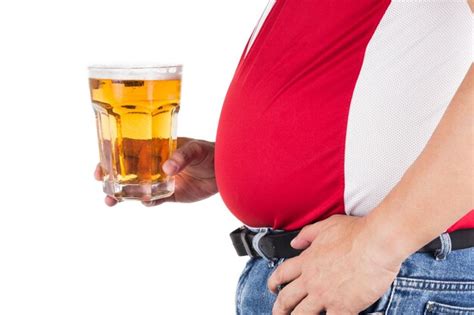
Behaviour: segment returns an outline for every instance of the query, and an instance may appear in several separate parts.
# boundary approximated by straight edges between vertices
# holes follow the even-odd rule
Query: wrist
[[[388,217],[381,215],[384,211],[379,207],[375,209],[365,217],[365,228],[370,238],[370,241],[374,250],[382,256],[386,258],[389,263],[401,263],[419,248],[424,245],[419,246],[412,234],[405,231],[405,228],[400,226],[399,223],[389,219]]]

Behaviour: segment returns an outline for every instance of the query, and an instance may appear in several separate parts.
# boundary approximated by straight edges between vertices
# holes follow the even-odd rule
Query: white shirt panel
[[[472,15],[466,1],[392,1],[368,45],[363,64],[353,95],[350,108],[347,130],[345,157],[345,190],[344,195],[346,214],[364,216],[377,206],[400,180],[402,176],[423,150],[470,66],[472,61]]]

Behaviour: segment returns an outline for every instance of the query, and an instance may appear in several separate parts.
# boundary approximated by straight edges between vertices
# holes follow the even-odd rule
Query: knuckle
[[[201,162],[204,158],[205,157],[204,150],[201,144],[197,141],[194,140],[189,142],[190,155],[191,155],[193,164],[197,164]]]
[[[312,294],[316,294],[317,295],[319,289],[316,282],[310,277],[304,276],[301,279],[304,286],[309,292],[310,290]]]
[[[271,277],[267,280],[267,288],[271,291],[275,290],[277,286],[277,284],[276,280],[273,276]]]
[[[182,164],[188,161],[189,161],[189,153],[183,148],[177,150],[172,154],[171,158],[180,164]]]
[[[196,140],[192,140],[188,142],[188,147],[192,149],[193,150],[200,150],[201,148],[201,147],[200,143]]]
[[[284,272],[282,268],[277,268],[274,272],[273,277],[272,277],[274,281],[273,282],[275,285],[282,284],[282,282],[284,278]]]
[[[309,225],[305,226],[301,229],[301,230],[299,234],[302,235],[303,235],[309,232],[311,228],[311,226]]]
[[[196,155],[201,149],[199,144],[194,140],[187,142],[185,145],[178,149],[173,153],[173,159],[177,159],[179,161],[177,162],[187,163],[191,162]]]

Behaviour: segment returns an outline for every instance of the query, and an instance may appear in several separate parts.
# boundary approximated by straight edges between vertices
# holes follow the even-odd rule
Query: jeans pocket
[[[401,277],[397,277],[393,284],[393,291],[391,295],[385,312],[387,315],[410,314],[463,314],[474,315],[474,281],[461,281],[429,279]]]
[[[474,315],[474,306],[472,307],[467,307],[451,305],[440,303],[433,301],[428,301],[426,304],[425,308],[424,315],[437,315],[444,314],[449,315],[453,314],[458,315]]]

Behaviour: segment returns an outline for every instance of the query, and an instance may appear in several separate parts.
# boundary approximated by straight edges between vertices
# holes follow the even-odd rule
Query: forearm
[[[400,181],[381,203],[378,207],[367,216],[368,225],[377,238],[380,245],[393,249],[394,256],[405,258],[446,230],[450,226],[474,208],[474,153],[474,68],[472,64],[469,71],[424,150],[404,175]]]

